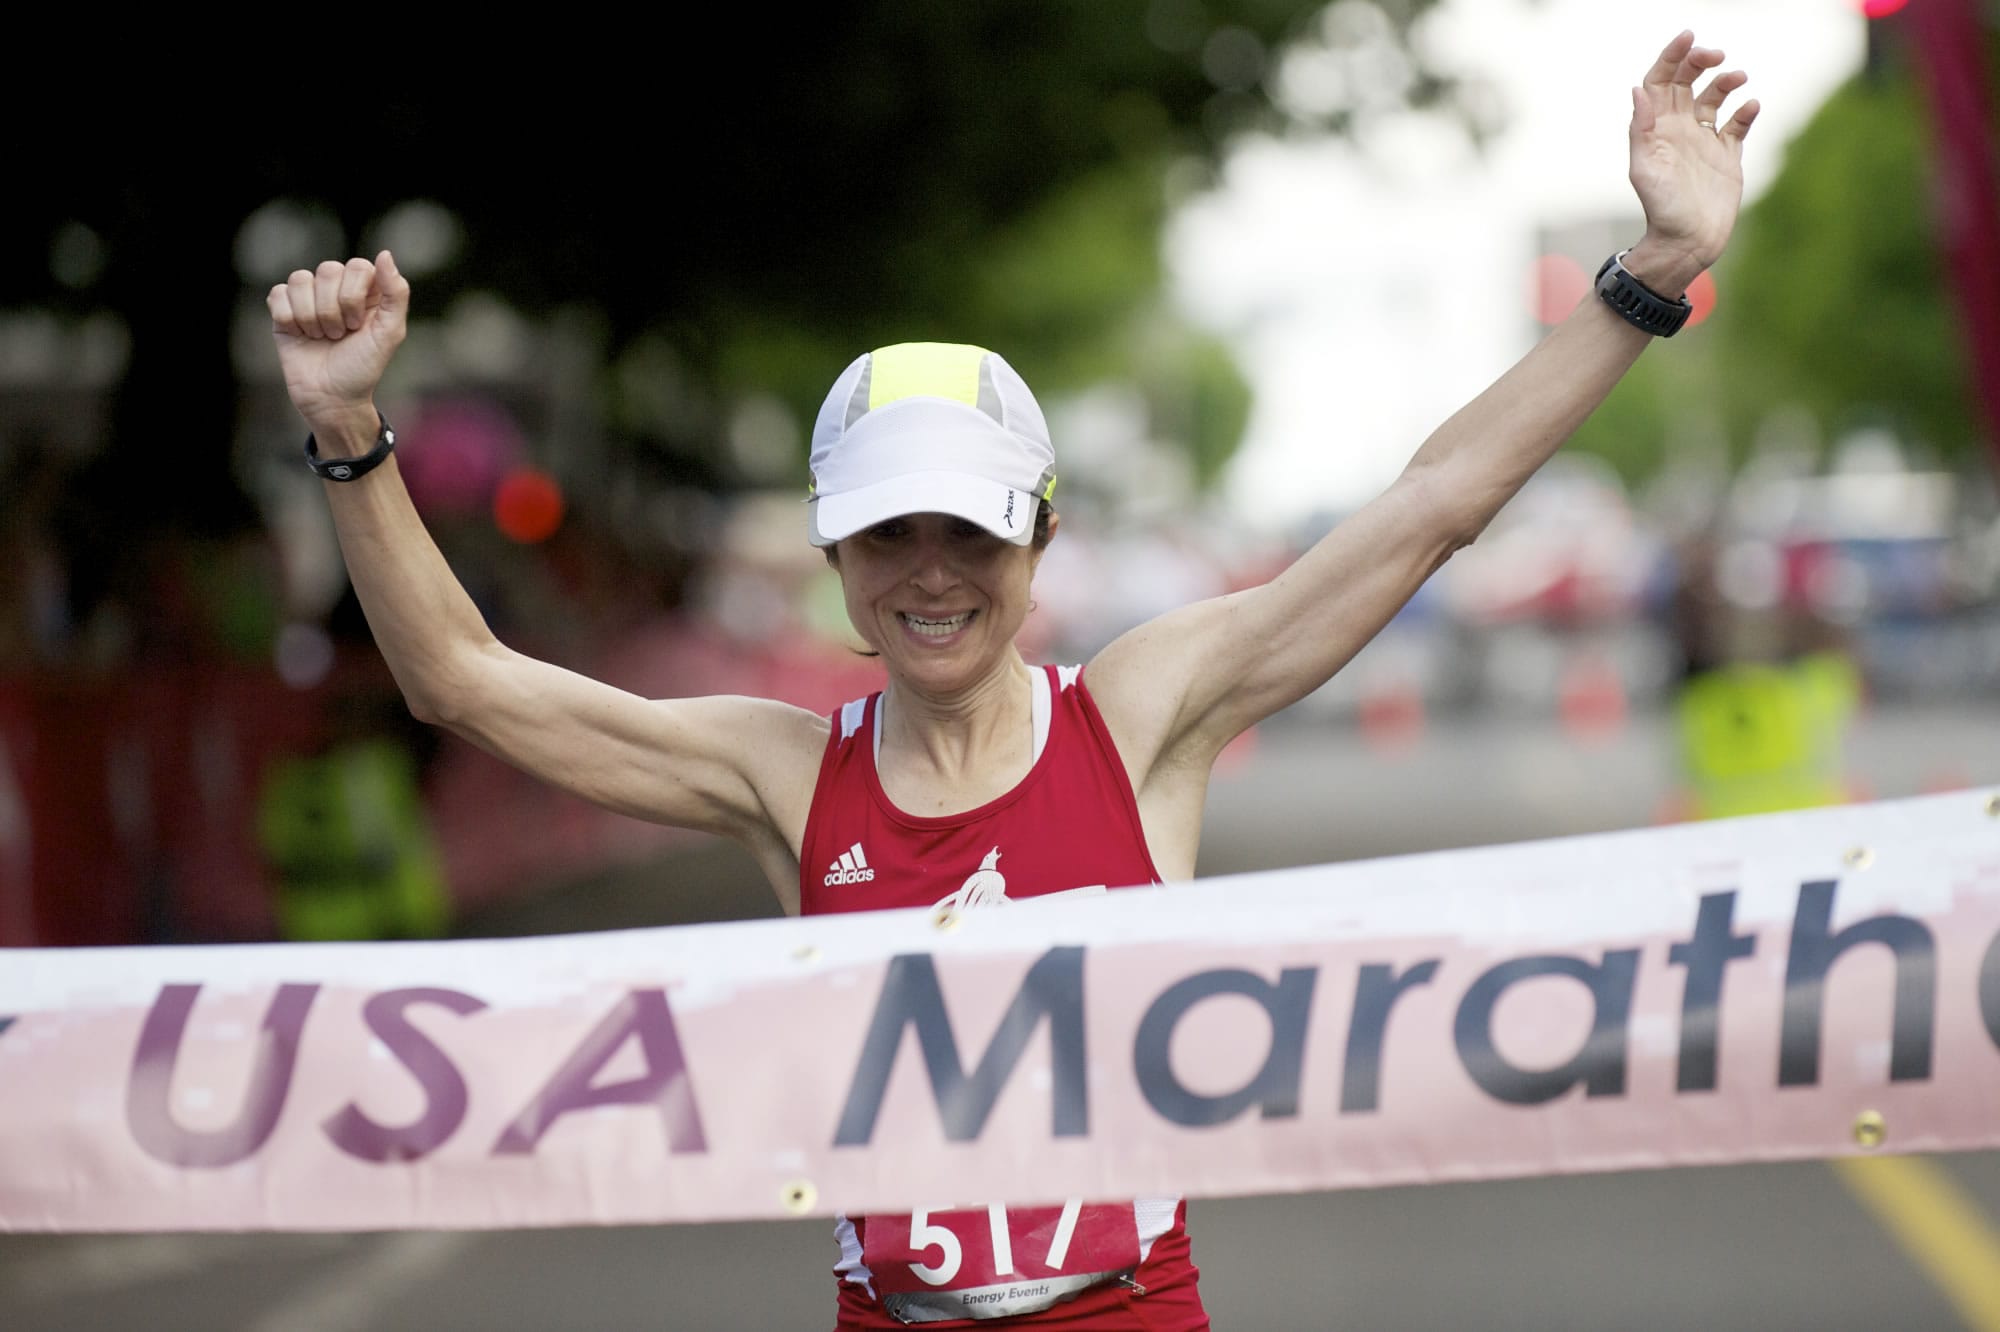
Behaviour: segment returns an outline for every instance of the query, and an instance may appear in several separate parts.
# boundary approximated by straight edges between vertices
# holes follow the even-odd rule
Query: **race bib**
[[[974,1209],[925,1209],[906,1215],[869,1215],[861,1228],[863,1256],[887,1313],[906,1324],[996,1318],[1044,1310],[1098,1285],[1132,1278],[1140,1261],[1139,1240],[1132,1204],[1069,1202],[1058,1206],[1012,1207],[996,1204]]]

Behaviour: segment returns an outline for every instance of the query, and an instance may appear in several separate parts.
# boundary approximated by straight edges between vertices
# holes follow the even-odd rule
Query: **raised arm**
[[[495,638],[421,523],[391,456],[360,478],[325,482],[341,548],[373,635],[415,716],[436,723],[565,790],[626,815],[729,835],[750,846],[788,910],[796,910],[796,853],[826,723],[810,714],[773,701],[725,697],[652,702],[509,649]],[[376,387],[405,334],[411,288],[386,250],[373,261],[357,258],[296,272],[266,298],[288,391],[312,433],[322,460],[363,458],[377,443]]]
[[[1145,804],[1149,783],[1205,781],[1208,763],[1231,737],[1323,684],[1378,632],[1454,551],[1470,543],[1609,392],[1653,338],[1592,295],[1507,373],[1433,432],[1389,490],[1337,527],[1268,585],[1174,611],[1112,642],[1089,667],[1094,690]],[[1630,179],[1646,215],[1645,235],[1623,259],[1628,270],[1653,292],[1674,299],[1719,256],[1734,224],[1741,198],[1740,152],[1759,107],[1748,101],[1724,122],[1721,104],[1746,81],[1739,71],[1715,76],[1698,94],[1692,85],[1724,58],[1720,50],[1699,48],[1685,31],[1668,44],[1632,96]]]

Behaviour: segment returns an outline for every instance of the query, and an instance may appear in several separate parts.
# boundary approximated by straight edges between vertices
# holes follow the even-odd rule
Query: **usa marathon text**
[[[890,959],[833,1131],[834,1147],[870,1143],[905,1029],[914,1029],[945,1136],[954,1142],[977,1139],[1038,1026],[1049,1024],[1052,1135],[1079,1138],[1091,1129],[1085,1045],[1085,947],[1052,946],[1029,966],[992,1039],[968,1072],[949,1021],[933,957],[923,952]],[[1284,967],[1275,980],[1237,967],[1199,971],[1168,984],[1152,1001],[1133,1033],[1132,1068],[1145,1100],[1164,1121],[1192,1129],[1224,1124],[1254,1109],[1266,1120],[1298,1116],[1310,1010],[1321,967]],[[1595,958],[1556,953],[1500,960],[1475,977],[1459,998],[1451,1036],[1456,1057],[1471,1082],[1497,1103],[1533,1107],[1581,1086],[1586,1097],[1618,1097],[1626,1092],[1627,1024],[1643,950],[1617,947]],[[1841,956],[1873,945],[1893,955],[1888,1078],[1894,1083],[1930,1078],[1937,1004],[1934,936],[1920,919],[1884,913],[1832,930],[1837,880],[1802,883],[1790,933],[1775,1073],[1778,1088],[1809,1087],[1819,1082],[1824,990],[1829,969]],[[279,1123],[318,983],[281,983],[266,1008],[244,1097],[232,1123],[194,1131],[175,1120],[169,1090],[200,984],[165,984],[143,1022],[126,1089],[126,1121],[139,1147],[164,1164],[197,1168],[227,1167],[258,1153]],[[672,1153],[706,1153],[695,1070],[689,1067],[664,988],[632,988],[554,1069],[487,1150],[498,1156],[530,1154],[561,1116],[602,1106],[650,1106],[658,1112]],[[424,1110],[410,1122],[383,1125],[352,1101],[319,1126],[335,1148],[352,1158],[375,1163],[418,1162],[448,1141],[466,1118],[471,1095],[464,1072],[408,1017],[411,1009],[431,1005],[469,1019],[489,1006],[473,995],[449,988],[417,987],[375,992],[361,1008],[366,1026],[423,1090]],[[1667,945],[1666,962],[1685,971],[1675,1088],[1683,1094],[1715,1090],[1725,974],[1757,951],[1757,936],[1735,930],[1736,893],[1704,895],[1688,938]],[[1178,1080],[1167,1054],[1177,1025],[1196,1005],[1221,994],[1245,997],[1266,1010],[1271,1038],[1261,1068],[1237,1090],[1200,1094]],[[1565,976],[1588,990],[1594,1009],[1591,1029],[1571,1058],[1552,1068],[1519,1068],[1494,1047],[1494,1012],[1503,995],[1522,981]],[[1403,966],[1367,962],[1355,968],[1352,1011],[1338,1085],[1340,1114],[1378,1112],[1389,1020],[1400,998],[1438,980],[1439,959]],[[1985,1031],[2000,1048],[2000,934],[1984,950],[1974,997]],[[598,1083],[602,1070],[629,1043],[636,1041],[644,1071],[623,1081]]]

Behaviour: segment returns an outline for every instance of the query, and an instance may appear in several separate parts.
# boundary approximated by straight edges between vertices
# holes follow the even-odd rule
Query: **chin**
[[[992,654],[983,645],[960,643],[946,649],[900,653],[893,657],[885,653],[884,662],[890,664],[892,672],[911,682],[945,690],[972,683],[990,667]]]

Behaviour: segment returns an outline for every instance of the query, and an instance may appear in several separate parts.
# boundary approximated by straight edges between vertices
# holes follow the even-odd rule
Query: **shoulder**
[[[790,704],[765,698],[721,695],[690,699],[665,700],[660,704],[700,719],[700,728],[720,751],[712,757],[734,768],[748,787],[748,821],[737,833],[754,845],[773,833],[796,855],[833,725],[829,717]]]
[[[683,745],[711,761],[736,769],[755,788],[768,808],[775,794],[802,786],[809,792],[833,725],[828,717],[778,700],[736,694],[655,700],[653,704],[663,724],[679,734]]]
[[[701,699],[675,700],[675,705],[686,705],[710,712],[712,721],[721,723],[731,737],[745,748],[775,761],[815,765],[831,734],[835,719],[782,701],[758,697],[719,695]]]
[[[1096,653],[1083,673],[1092,699],[1130,774],[1135,790],[1144,792],[1160,767],[1203,771],[1230,736],[1215,734],[1209,723],[1209,704],[1198,682],[1222,679],[1224,689],[1236,675],[1216,646],[1246,633],[1241,623],[1245,594],[1237,593],[1183,606],[1128,631]]]
[[[816,739],[817,744],[823,745],[831,725],[828,717],[780,700],[744,695],[719,694],[688,697],[670,697],[651,700],[651,707],[663,718],[709,731],[726,742],[738,738],[798,743]]]
[[[1082,673],[1092,698],[1115,732],[1146,732],[1168,728],[1179,712],[1187,659],[1200,641],[1201,620],[1213,613],[1210,604],[1198,602],[1132,628],[1096,653]]]

